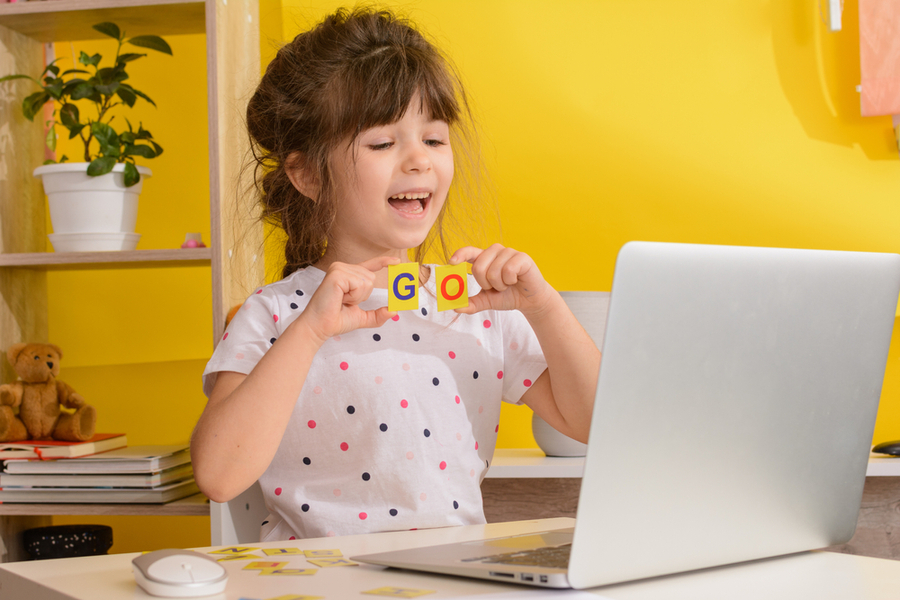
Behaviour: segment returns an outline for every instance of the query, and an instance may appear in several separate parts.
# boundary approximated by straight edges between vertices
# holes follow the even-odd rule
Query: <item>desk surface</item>
[[[395,587],[432,591],[424,599],[471,597],[496,600],[527,598],[534,600],[559,596],[570,599],[599,596],[612,600],[690,599],[697,600],[817,599],[895,600],[900,582],[900,562],[825,552],[810,552],[738,565],[594,589],[584,593],[549,593],[508,584],[414,573],[367,565],[321,568],[312,576],[261,576],[258,571],[243,570],[248,561],[223,562],[230,574],[226,593],[210,597],[216,600],[266,599],[297,595],[334,599],[380,597],[362,594],[376,588]],[[16,563],[0,565],[0,597],[35,600],[131,600],[152,598],[135,585],[130,564],[136,554],[115,555]],[[346,557],[355,554],[537,531],[548,528],[572,526],[572,519],[550,519],[465,527],[254,544],[262,561],[264,548],[339,549]],[[281,556],[289,568],[314,568],[304,557]]]

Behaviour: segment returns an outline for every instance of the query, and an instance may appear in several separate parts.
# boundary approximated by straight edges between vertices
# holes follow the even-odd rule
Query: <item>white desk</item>
[[[895,561],[824,552],[810,552],[779,558],[594,589],[589,594],[615,600],[653,600],[658,599],[727,600],[804,600],[808,598],[819,600],[896,600],[900,587],[900,561]],[[515,597],[545,598],[544,592],[508,584],[414,573],[371,566],[321,568],[312,576],[263,577],[255,571],[243,570],[245,561],[223,562],[229,573],[229,583],[224,594],[211,597],[215,600],[268,599],[293,594],[335,599],[380,597],[360,594],[366,591],[387,586],[435,591],[419,598],[430,599],[481,596],[489,599],[506,600]],[[0,597],[12,600],[134,600],[152,598],[135,585],[130,562],[137,554],[115,555],[16,563],[0,565]],[[259,548],[339,549],[346,555],[474,539],[480,537],[532,532],[551,527],[571,527],[572,519],[554,519],[429,530],[255,544]],[[289,563],[288,568],[312,568],[303,557],[280,557]],[[573,599],[584,594],[561,592],[560,597]]]

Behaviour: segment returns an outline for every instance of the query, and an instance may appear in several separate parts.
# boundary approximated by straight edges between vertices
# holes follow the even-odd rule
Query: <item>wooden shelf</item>
[[[142,268],[200,266],[211,264],[212,252],[210,248],[142,250],[105,252],[66,252],[16,253],[0,254],[0,267],[14,267],[41,270],[118,268]]]
[[[65,504],[61,503],[33,504],[18,504],[0,503],[0,515],[32,516],[49,515],[98,515],[109,516],[113,515],[130,516],[206,516],[210,514],[209,501],[203,494],[199,493],[183,499],[163,504]]]
[[[51,2],[22,2],[0,5],[0,25],[43,43],[58,41],[76,41],[88,39],[103,39],[108,37],[92,29],[93,24],[108,21],[115,22],[129,38],[139,35],[171,35],[205,33],[205,2],[196,0],[56,0]]]

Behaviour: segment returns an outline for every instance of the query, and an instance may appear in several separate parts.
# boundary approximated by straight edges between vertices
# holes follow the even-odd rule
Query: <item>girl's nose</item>
[[[432,164],[427,152],[424,148],[414,145],[405,154],[403,162],[403,169],[407,172],[421,172],[430,170]]]

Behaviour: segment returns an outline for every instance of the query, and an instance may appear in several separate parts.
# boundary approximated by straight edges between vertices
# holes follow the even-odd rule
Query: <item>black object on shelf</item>
[[[42,527],[29,529],[23,532],[23,545],[30,556],[35,560],[97,555],[105,555],[113,544],[112,528],[104,525],[82,525],[78,524]]]

